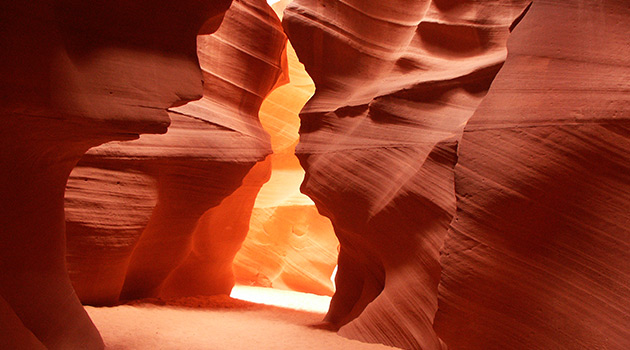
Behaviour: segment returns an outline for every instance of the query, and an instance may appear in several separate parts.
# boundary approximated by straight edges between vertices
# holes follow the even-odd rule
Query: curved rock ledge
[[[230,211],[248,211],[246,202],[238,203],[237,208],[224,202],[235,191],[248,191],[253,198],[268,177],[265,171],[252,171],[259,177],[242,184],[243,179],[256,162],[262,161],[271,151],[269,137],[260,124],[258,111],[263,100],[275,86],[284,69],[281,58],[285,47],[286,39],[277,17],[265,1],[259,0],[233,1],[218,30],[212,34],[202,34],[197,37],[197,49],[204,81],[203,97],[199,100],[169,109],[172,123],[165,135],[142,135],[138,141],[109,143],[90,150],[75,169],[70,183],[81,183],[82,172],[93,174],[95,178],[84,178],[80,186],[69,188],[67,202],[69,207],[68,254],[69,269],[76,289],[83,303],[106,305],[122,300],[159,296],[166,280],[179,281],[195,275],[188,283],[166,287],[170,296],[196,295],[204,284],[204,294],[228,294],[233,284],[231,261],[247,232],[231,232],[235,237],[226,237],[223,224],[216,217],[210,227],[197,223],[208,209],[226,204],[221,211],[228,221],[237,215],[225,215]],[[98,196],[90,196],[88,205],[84,202],[73,202],[73,197],[84,197],[92,191],[104,191]],[[116,185],[102,186],[117,174]],[[118,217],[115,225],[102,217]],[[223,242],[212,248],[206,241]],[[212,268],[198,261],[214,261]],[[232,248],[224,248],[228,241],[232,242]]]
[[[440,349],[444,346],[433,331],[433,318],[437,308],[437,288],[440,272],[439,251],[455,210],[452,168],[456,161],[455,147],[464,126],[481,101],[505,58],[505,45],[510,26],[527,5],[526,1],[455,2],[431,1],[320,1],[296,0],[287,7],[283,23],[298,56],[316,85],[316,92],[301,112],[300,142],[296,151],[307,174],[301,189],[314,200],[320,212],[331,219],[341,245],[336,283],[337,287],[326,321],[340,328],[339,334],[350,338],[407,348]]]
[[[102,340],[73,290],[65,264],[64,189],[71,170],[89,148],[113,140],[132,140],[142,133],[164,133],[169,122],[167,108],[201,96],[201,77],[195,49],[195,36],[205,21],[214,17],[215,29],[230,1],[181,1],[176,4],[171,1],[89,2],[68,0],[36,1],[4,1],[0,2],[0,44],[6,52],[0,58],[0,213],[0,295],[26,328],[48,349],[99,349],[103,347]],[[0,332],[2,342],[13,335]]]

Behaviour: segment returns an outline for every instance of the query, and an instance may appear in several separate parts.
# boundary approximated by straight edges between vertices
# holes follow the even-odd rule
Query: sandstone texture
[[[0,2],[0,43],[4,51],[0,58],[0,165],[0,295],[26,328],[48,349],[97,349],[103,347],[100,336],[81,305],[70,283],[65,263],[64,190],[69,174],[76,163],[89,148],[113,140],[136,139],[140,133],[164,133],[169,123],[167,108],[201,96],[202,90],[195,38],[204,23],[206,32],[215,30],[230,1],[185,1],[174,3],[170,1],[119,1],[98,3],[68,0],[19,2],[7,0]],[[3,342],[14,333],[0,332]],[[20,329],[19,323],[8,321]]]
[[[239,250],[249,230],[249,222],[255,199],[262,185],[269,179],[270,171],[270,162],[266,160],[255,164],[244,177],[240,186],[232,193],[224,198],[220,204],[205,212],[197,222],[193,232],[191,245],[187,257],[169,274],[158,296],[165,297],[181,297],[203,295],[215,295],[220,294],[229,295],[235,280],[232,266],[235,255]]]
[[[440,349],[444,346],[433,331],[433,320],[437,307],[437,288],[440,274],[439,251],[455,210],[452,168],[456,160],[456,143],[468,118],[473,114],[505,59],[505,45],[510,26],[528,4],[524,1],[457,2],[429,1],[320,1],[298,0],[287,6],[283,23],[298,56],[316,85],[316,92],[301,112],[300,142],[296,151],[307,174],[301,189],[313,199],[321,213],[330,217],[341,245],[336,279],[337,289],[326,319],[345,337],[407,348]]]
[[[440,300],[435,326],[440,337],[453,349],[630,349],[630,60],[630,8],[627,1],[575,1],[536,1],[509,39],[507,60],[486,97],[467,125],[460,147],[458,164],[455,169],[458,210],[447,239],[441,259],[443,269],[439,291]]]
[[[307,0],[282,0],[271,8],[264,0],[118,0],[112,1],[44,0],[0,2],[0,130],[0,349],[103,349],[104,343],[82,304],[109,305],[142,298],[199,301],[209,295],[228,294],[236,282],[333,296],[327,315],[315,328],[333,329],[346,338],[408,349],[439,350],[630,350],[630,6],[627,0]]]
[[[66,198],[68,217],[68,267],[76,290],[84,304],[106,305],[125,300],[160,296],[163,288],[166,296],[229,294],[233,284],[231,262],[247,232],[247,225],[253,202],[260,187],[268,178],[269,166],[261,163],[271,151],[269,136],[263,129],[258,118],[258,111],[263,100],[276,85],[285,68],[282,60],[286,39],[279,20],[265,1],[233,1],[218,30],[212,34],[201,33],[197,38],[197,52],[203,75],[203,98],[169,109],[171,124],[167,133],[160,135],[143,135],[138,140],[129,142],[111,142],[92,149],[84,156],[71,176]]]
[[[263,185],[255,201],[249,223],[249,233],[234,261],[234,271],[237,284],[254,285],[325,295],[333,295],[333,285],[330,278],[336,265],[338,243],[330,221],[318,213],[313,202],[298,190],[304,177],[304,171],[294,153],[299,137],[298,132],[300,121],[298,115],[301,109],[314,92],[315,86],[289,43],[287,47],[288,83],[275,89],[265,100],[261,106],[260,117],[263,126],[271,136],[271,144],[274,152],[269,158],[271,166],[271,175],[269,181]],[[272,7],[280,16],[288,1],[276,3]]]

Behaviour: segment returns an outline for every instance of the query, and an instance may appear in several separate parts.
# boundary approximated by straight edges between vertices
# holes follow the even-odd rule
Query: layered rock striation
[[[97,305],[110,304],[123,300],[160,296],[164,287],[166,296],[229,294],[233,284],[231,263],[247,231],[240,226],[247,223],[253,201],[260,187],[268,178],[268,166],[262,164],[251,169],[271,152],[268,134],[263,129],[258,118],[258,111],[263,100],[276,85],[284,70],[282,58],[286,41],[279,19],[263,0],[234,1],[226,13],[220,28],[213,34],[200,34],[197,38],[197,49],[203,77],[203,96],[200,100],[169,108],[172,123],[165,135],[143,135],[137,141],[108,143],[88,151],[72,174],[66,198],[68,206],[68,258],[69,270],[76,289],[83,302]],[[213,213],[203,215],[211,208]],[[232,199],[224,200],[233,193]]]
[[[464,126],[481,101],[505,58],[509,28],[527,5],[526,1],[455,2],[433,1],[320,1],[298,0],[287,6],[283,23],[298,56],[316,85],[316,92],[301,112],[300,142],[296,151],[307,174],[301,189],[314,200],[320,212],[331,219],[341,245],[338,261],[337,287],[326,321],[339,328],[339,333],[350,338],[408,348],[441,349],[443,345],[433,331],[433,320],[437,307],[437,287],[440,274],[439,251],[455,210],[455,200],[452,169],[456,161],[455,148]]]
[[[80,303],[110,305],[126,299],[226,294],[237,281],[325,294],[333,290],[329,281],[334,251],[339,242],[337,288],[322,327],[337,329],[343,337],[413,349],[630,349],[630,228],[630,36],[630,8],[625,0],[535,0],[531,6],[529,0],[451,1],[296,0],[286,8],[283,26],[312,81],[300,69],[287,68],[285,34],[278,18],[263,0],[223,1],[119,1],[99,3],[64,0],[28,2],[0,1],[0,45],[11,54],[0,56],[0,348],[37,349],[102,349],[104,343]],[[304,174],[291,154],[295,150],[306,173],[301,189],[313,202],[285,186],[299,182]],[[299,144],[291,118],[302,107]],[[331,236],[329,223],[315,213],[313,205],[332,222],[338,241]],[[290,75],[292,83],[263,99]],[[289,61],[297,58],[289,46]]]
[[[458,163],[455,169],[458,211],[446,241],[441,261],[443,269],[439,291],[439,307],[434,328],[451,349],[626,349],[630,347],[630,182],[630,51],[630,9],[626,1],[574,1],[536,1],[509,39],[507,60],[486,97],[467,125],[460,146]]]
[[[164,133],[169,123],[167,108],[201,96],[201,78],[196,52],[195,37],[204,22],[210,23],[204,30],[215,30],[230,1],[183,1],[176,4],[170,1],[143,1],[96,3],[67,0],[26,2],[4,1],[0,2],[0,43],[7,54],[0,56],[0,165],[0,293],[3,310],[9,308],[21,322],[24,329],[9,312],[8,321],[28,337],[29,331],[48,349],[97,349],[103,347],[99,334],[85,312],[70,283],[65,263],[64,188],[72,168],[89,148],[113,140],[130,140],[142,133]],[[4,342],[18,333],[2,331],[0,338]],[[24,348],[39,348],[32,342]]]
[[[271,175],[269,180],[261,189],[255,201],[251,216],[248,235],[234,261],[234,270],[237,284],[254,285],[327,295],[333,295],[333,286],[331,276],[336,265],[338,243],[329,220],[318,213],[313,202],[298,190],[304,177],[304,171],[294,153],[299,137],[298,132],[300,121],[298,116],[301,109],[314,92],[315,87],[290,44],[286,46],[289,82],[275,89],[261,105],[260,116],[263,127],[270,133],[273,153],[269,158],[271,166]],[[280,16],[289,1],[277,2],[272,7]]]

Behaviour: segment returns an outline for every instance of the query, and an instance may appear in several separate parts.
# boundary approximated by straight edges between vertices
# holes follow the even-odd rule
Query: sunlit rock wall
[[[307,174],[301,189],[312,198],[321,213],[330,218],[340,242],[339,268],[336,280],[337,289],[325,321],[340,329],[339,334],[350,338],[408,348],[439,349],[444,347],[433,331],[433,320],[437,307],[437,288],[440,275],[439,252],[455,210],[455,195],[452,169],[456,160],[456,144],[466,122],[476,109],[505,59],[505,45],[510,26],[527,5],[527,1],[487,1],[483,2],[445,1],[328,1],[298,0],[287,6],[283,23],[290,40],[316,86],[316,92],[301,112],[300,142],[296,151]]]
[[[0,1],[0,44],[4,50],[0,58],[0,298],[2,302],[2,321],[11,324],[0,332],[0,344],[14,348],[79,349],[98,349],[103,347],[102,340],[80,303],[71,285],[65,265],[64,188],[72,168],[88,148],[113,140],[130,140],[142,133],[164,133],[169,122],[167,108],[201,96],[201,76],[196,53],[195,38],[203,23],[214,18],[214,25],[207,27],[207,31],[215,30],[230,1],[136,1],[92,2],[68,0]],[[37,345],[30,334],[41,343]]]
[[[236,282],[240,284],[264,286],[318,294],[333,295],[333,286],[330,278],[336,264],[338,243],[329,220],[318,213],[313,202],[298,190],[305,174],[293,152],[298,141],[299,112],[315,90],[314,84],[297,58],[292,46],[288,44],[287,49],[288,72],[289,82],[273,91],[263,103],[261,107],[260,116],[263,127],[270,133],[273,152],[269,159],[272,169],[270,180],[263,186],[255,202],[250,222],[248,235],[234,262]],[[273,8],[281,15],[287,1],[274,4]]]
[[[630,245],[630,153],[630,64],[630,9],[626,0],[537,0],[517,27],[528,0],[457,1],[297,0],[287,8],[284,26],[317,89],[301,113],[300,142],[296,150],[307,175],[301,189],[313,199],[318,211],[331,219],[340,243],[337,289],[325,321],[345,337],[415,349],[630,349]],[[300,182],[303,174],[293,156],[296,122],[290,120],[314,91],[305,74],[290,70],[291,83],[261,103],[273,88],[285,82],[284,38],[278,19],[262,0],[236,1],[215,36],[230,1],[117,1],[100,4],[70,0],[0,1],[0,44],[6,52],[0,60],[0,349],[100,349],[104,345],[80,303],[111,304],[122,299],[228,293],[235,281],[324,294],[332,292],[329,278],[337,245],[327,221],[316,214],[312,202],[286,187]],[[506,57],[506,41],[513,28],[506,65],[493,83]],[[114,140],[91,150],[69,174],[87,149]]]
[[[286,42],[279,20],[264,0],[233,1],[220,27],[214,34],[200,34],[197,38],[197,51],[203,74],[203,99],[168,109],[172,122],[167,133],[159,136],[143,135],[138,141],[109,143],[88,151],[72,174],[66,197],[68,217],[68,267],[76,290],[83,303],[108,304],[121,300],[160,296],[163,288],[168,296],[229,293],[233,283],[231,261],[244,237],[242,233],[234,237],[224,230],[225,222],[232,220],[241,209],[232,206],[220,216],[214,218],[211,226],[198,225],[199,219],[211,208],[215,207],[236,190],[249,192],[253,197],[268,177],[267,171],[254,171],[258,179],[250,179],[242,186],[243,179],[256,162],[262,161],[271,151],[269,137],[259,122],[258,111],[263,100],[274,87],[283,70],[281,58]],[[241,220],[247,224],[246,215]]]
[[[489,92],[466,127],[460,147],[458,164],[455,169],[458,210],[447,239],[441,260],[443,269],[439,290],[440,300],[435,326],[439,335],[451,349],[630,349],[630,60],[630,7],[627,1],[570,1],[536,1],[509,39],[507,60]]]
[[[224,198],[220,204],[210,209],[201,216],[194,229],[191,245],[191,249],[184,261],[171,273],[165,281],[160,292],[161,297],[175,297],[205,295],[229,294],[235,282],[233,267],[233,260],[248,233],[250,219],[255,200],[261,187],[269,178],[271,170],[269,159],[256,163],[242,180],[242,184],[232,193]]]

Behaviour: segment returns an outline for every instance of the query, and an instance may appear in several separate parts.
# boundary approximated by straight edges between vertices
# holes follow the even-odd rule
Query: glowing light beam
[[[269,288],[246,286],[241,286],[237,285],[232,290],[230,296],[233,298],[262,304],[269,305],[324,314],[327,312],[330,303],[331,297],[305,293]]]

